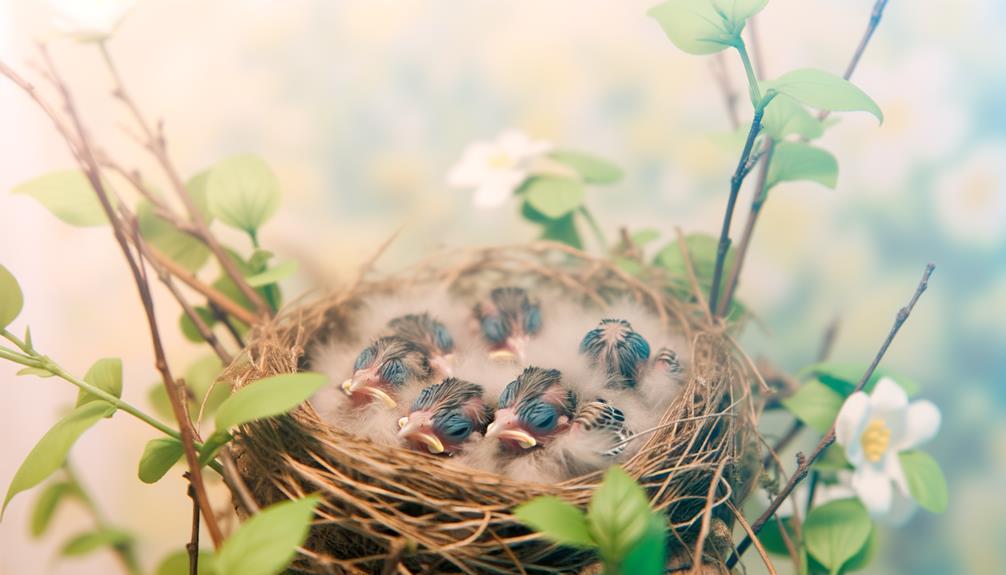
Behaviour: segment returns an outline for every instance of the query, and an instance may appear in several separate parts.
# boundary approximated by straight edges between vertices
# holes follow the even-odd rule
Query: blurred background
[[[449,1],[143,0],[108,45],[132,91],[148,115],[164,118],[170,150],[183,173],[191,174],[230,154],[251,152],[267,159],[284,185],[283,207],[263,231],[262,243],[283,258],[299,259],[302,270],[284,285],[289,296],[339,283],[401,224],[409,225],[380,265],[391,270],[439,246],[525,241],[535,233],[511,203],[490,211],[474,209],[469,192],[447,188],[444,177],[467,143],[516,127],[562,146],[592,151],[621,165],[628,176],[616,187],[593,190],[588,202],[611,238],[621,226],[659,228],[667,242],[678,225],[689,231],[718,232],[736,153],[723,143],[730,127],[708,59],[676,51],[645,12],[656,0]],[[881,127],[866,114],[845,114],[820,143],[840,159],[838,189],[787,183],[773,191],[755,238],[739,295],[762,320],[744,335],[748,349],[793,371],[813,361],[824,329],[835,316],[842,321],[833,359],[868,363],[929,260],[938,267],[929,289],[889,353],[884,365],[914,379],[943,412],[943,430],[929,449],[941,462],[950,484],[951,508],[942,518],[919,512],[908,526],[886,532],[872,573],[1002,573],[1006,562],[1006,127],[1006,3],[996,0],[893,1],[853,80],[876,100],[887,116]],[[30,323],[36,346],[79,375],[99,357],[123,357],[126,399],[143,406],[156,379],[142,312],[127,270],[107,228],[70,228],[29,198],[0,193],[0,260],[21,281],[27,302],[18,324]],[[179,472],[150,487],[136,480],[136,462],[154,431],[121,415],[87,433],[71,453],[79,474],[109,518],[136,531],[146,570],[187,542],[190,509]],[[873,0],[772,0],[757,20],[767,77],[806,65],[842,72],[865,28]],[[0,363],[0,485],[5,487],[32,446],[75,399],[75,389],[56,379],[14,378],[15,365]],[[0,523],[0,573],[108,573],[119,568],[107,551],[79,559],[55,559],[64,539],[89,527],[89,518],[73,505],[59,511],[56,528],[39,541],[28,537],[28,520],[37,490],[14,499]],[[50,49],[79,98],[86,124],[103,146],[127,164],[156,173],[127,133],[128,117],[110,96],[111,82],[95,47],[52,38]],[[0,191],[51,169],[72,167],[72,160],[47,119],[6,80],[0,86]],[[35,39],[51,38],[51,10],[34,0],[0,0],[0,59],[47,87],[32,70]],[[179,370],[204,352],[176,333],[177,307],[160,293],[171,361]],[[744,79],[729,57],[736,86]],[[737,223],[751,198],[743,193]]]

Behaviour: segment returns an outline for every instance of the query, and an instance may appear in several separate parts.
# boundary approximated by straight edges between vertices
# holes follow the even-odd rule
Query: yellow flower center
[[[502,151],[498,151],[488,158],[489,167],[498,168],[504,168],[512,166],[514,162],[510,155]]]
[[[867,460],[874,463],[879,461],[889,447],[891,431],[884,421],[879,419],[873,419],[866,427],[861,437],[861,444]]]

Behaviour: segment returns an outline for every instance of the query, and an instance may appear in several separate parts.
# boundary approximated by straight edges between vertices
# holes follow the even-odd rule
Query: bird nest
[[[236,389],[266,376],[302,371],[313,345],[358,339],[354,332],[364,299],[442,285],[459,298],[470,298],[500,284],[512,284],[562,293],[564,298],[601,311],[612,302],[631,299],[688,341],[688,372],[681,391],[661,419],[660,426],[640,440],[646,443],[622,466],[645,487],[654,508],[664,512],[668,520],[670,568],[689,568],[696,561],[716,567],[730,548],[730,533],[737,506],[750,489],[754,473],[753,404],[749,390],[753,369],[722,324],[711,320],[699,296],[681,297],[680,285],[654,271],[645,281],[627,273],[613,263],[558,244],[538,243],[517,247],[475,249],[437,255],[400,274],[383,278],[362,277],[338,293],[291,306],[274,320],[257,328],[243,356],[226,373]],[[589,573],[598,560],[591,552],[558,547],[523,527],[512,515],[514,507],[538,496],[553,495],[585,508],[602,475],[601,471],[553,484],[526,483],[489,472],[449,465],[429,454],[381,445],[326,424],[308,402],[285,416],[244,425],[237,436],[237,467],[247,486],[234,496],[239,511],[313,493],[321,497],[311,533],[293,566],[306,573]],[[701,559],[694,556],[697,540],[703,540]]]

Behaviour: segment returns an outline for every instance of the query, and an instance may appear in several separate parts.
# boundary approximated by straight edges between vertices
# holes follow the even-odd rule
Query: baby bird
[[[653,360],[653,365],[652,369],[666,378],[668,382],[676,382],[681,379],[683,371],[680,361],[676,352],[666,347],[662,347],[657,352]]]
[[[452,455],[461,450],[466,442],[484,432],[493,412],[483,400],[484,389],[477,384],[455,378],[448,378],[439,383],[423,388],[412,405],[408,414],[400,419],[398,437],[414,449],[427,451],[432,454]]]
[[[606,386],[615,389],[634,389],[637,385],[641,369],[646,365],[650,355],[650,345],[641,335],[634,330],[629,322],[619,319],[603,319],[598,326],[587,333],[580,343],[580,353],[587,356],[595,368],[603,369],[607,378]]]
[[[626,449],[626,440],[632,435],[627,426],[624,412],[600,397],[599,398],[591,402],[584,404],[577,412],[572,425],[571,433],[583,432],[597,436],[605,445],[610,447],[602,451],[601,455],[607,458],[617,457]]]
[[[341,386],[342,390],[352,398],[354,405],[363,405],[374,399],[379,400],[389,408],[398,407],[394,398],[404,385],[411,382],[424,380],[431,375],[431,369],[427,355],[419,345],[397,336],[380,337],[361,352],[355,360],[353,377],[344,381]]]
[[[454,341],[444,324],[433,318],[427,313],[411,314],[400,316],[389,321],[388,326],[395,335],[407,340],[421,347],[428,357],[431,366],[441,377],[448,377],[452,375],[451,361],[455,347]]]
[[[547,444],[550,440],[569,429],[577,407],[577,396],[562,384],[559,370],[528,367],[513,381],[507,385],[500,396],[499,403],[493,422],[488,425],[485,438],[498,440],[506,450],[516,452]]]
[[[483,338],[490,346],[491,358],[515,358],[523,364],[525,357],[525,352],[529,339],[541,330],[541,304],[536,300],[532,300],[523,288],[510,286],[492,289],[488,300],[476,304],[474,311]]]

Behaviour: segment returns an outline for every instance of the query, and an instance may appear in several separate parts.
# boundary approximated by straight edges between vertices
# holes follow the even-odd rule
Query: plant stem
[[[604,233],[594,216],[586,206],[581,205],[578,210],[588,224],[592,231],[599,246],[604,254],[608,252],[608,244]]]
[[[0,348],[0,358],[28,367],[44,370],[113,405],[117,408],[143,421],[152,427],[176,439],[180,439],[180,434],[175,430],[162,423],[131,404],[67,372],[55,362],[46,356],[37,355],[27,356],[19,354]],[[10,340],[12,336],[7,330],[3,330],[2,335]]]
[[[110,528],[106,518],[77,475],[69,460],[64,463],[64,470],[69,484],[84,506],[91,514],[95,524],[95,529],[102,530]],[[125,542],[111,547],[122,563],[124,568],[129,575],[141,575],[142,571],[139,564],[132,541]]]
[[[766,188],[767,176],[774,151],[774,142],[772,138],[766,138],[763,148],[763,153],[756,182],[754,197],[740,242],[736,251],[734,262],[730,271],[722,299],[719,303],[718,310],[721,315],[727,314],[738,284],[740,276],[756,223],[760,214],[761,209],[767,198],[768,191]]]
[[[745,69],[749,85],[749,90],[752,106],[757,109],[762,99],[760,90],[756,74],[744,42],[742,39],[735,46],[739,54]]]
[[[752,530],[755,536],[770,518],[774,515],[779,507],[790,495],[801,480],[806,477],[813,463],[836,439],[834,422],[829,430],[821,439],[811,454],[805,457],[798,453],[799,465],[784,487],[765,510],[752,525]],[[905,323],[918,300],[927,288],[930,277],[934,270],[934,264],[928,264],[914,293],[907,305],[899,309],[892,327],[869,367],[853,391],[853,393],[861,391],[872,376],[901,327]],[[731,570],[740,557],[752,544],[752,538],[749,534],[737,546],[736,550],[726,563],[726,567]]]
[[[760,131],[762,118],[766,102],[760,102],[756,109],[742,153],[736,169],[731,179],[730,193],[720,235],[714,272],[710,293],[709,304],[711,313],[715,316],[717,311],[716,303],[719,299],[719,293],[725,259],[728,252],[730,243],[729,234],[733,214],[739,192],[747,171],[747,165],[755,139]]]

